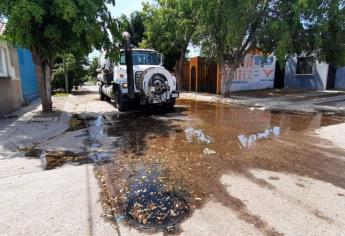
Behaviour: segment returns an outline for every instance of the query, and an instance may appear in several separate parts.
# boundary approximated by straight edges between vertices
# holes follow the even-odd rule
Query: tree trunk
[[[177,81],[177,86],[178,90],[180,90],[184,87],[182,86],[183,80],[183,71],[185,55],[185,48],[181,47],[180,50],[179,60],[177,61],[176,66],[176,74],[175,74]]]
[[[67,57],[63,56],[63,67],[64,71],[65,87],[65,92],[68,93],[69,93],[69,89],[68,78],[67,71],[66,58]]]
[[[234,79],[236,70],[239,67],[234,64],[230,66],[229,66],[224,63],[222,63],[221,66],[222,79],[221,94],[226,97],[230,97],[231,91],[231,87],[233,79]]]
[[[52,110],[51,90],[50,89],[50,70],[48,64],[42,60],[40,56],[37,52],[36,50],[32,50],[33,61],[34,61],[36,69],[36,79],[38,84],[40,97],[41,98],[42,108],[43,112],[51,112]]]

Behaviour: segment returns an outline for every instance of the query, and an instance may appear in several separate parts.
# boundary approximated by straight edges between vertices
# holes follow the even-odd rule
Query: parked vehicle
[[[160,54],[153,50],[149,49],[124,49],[120,51],[120,57],[117,63],[113,66],[110,60],[106,58],[106,52],[102,53],[99,59],[99,66],[97,79],[99,80],[99,92],[101,100],[114,100],[119,111],[125,111],[128,107],[128,103],[132,101],[136,101],[143,105],[147,105],[154,104],[166,107],[173,107],[177,98],[179,97],[179,93],[177,90],[176,78],[167,70],[162,66],[163,58]]]

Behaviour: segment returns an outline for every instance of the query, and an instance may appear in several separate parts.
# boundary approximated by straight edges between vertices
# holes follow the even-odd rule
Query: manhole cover
[[[126,215],[127,220],[129,224],[139,228],[148,229],[165,229],[169,230],[173,228],[187,216],[189,211],[189,208],[185,200],[175,194],[170,192],[166,193],[150,191],[146,188],[138,191],[136,197],[129,199]]]

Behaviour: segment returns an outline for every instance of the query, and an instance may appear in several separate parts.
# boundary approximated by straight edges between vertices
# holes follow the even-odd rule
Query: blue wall
[[[345,89],[345,67],[340,67],[342,68],[338,68],[337,71],[335,83],[335,89]]]
[[[33,62],[32,56],[30,51],[25,49],[17,49],[17,52],[19,61],[20,75],[22,87],[23,95],[26,104],[28,104],[39,96],[38,89],[35,72],[35,66]]]
[[[297,59],[296,57],[292,58],[290,57],[287,62],[286,64],[285,79],[285,88],[292,89],[317,89],[322,90],[326,89],[327,79],[329,66],[328,64],[316,62],[314,65],[314,73],[310,75],[297,75],[296,73],[297,63]]]

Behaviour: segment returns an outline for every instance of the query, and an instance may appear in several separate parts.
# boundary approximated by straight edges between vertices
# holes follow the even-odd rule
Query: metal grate
[[[139,71],[135,73],[135,85],[138,90],[142,89],[141,88],[141,80],[140,82],[141,75],[144,73],[141,71]]]

